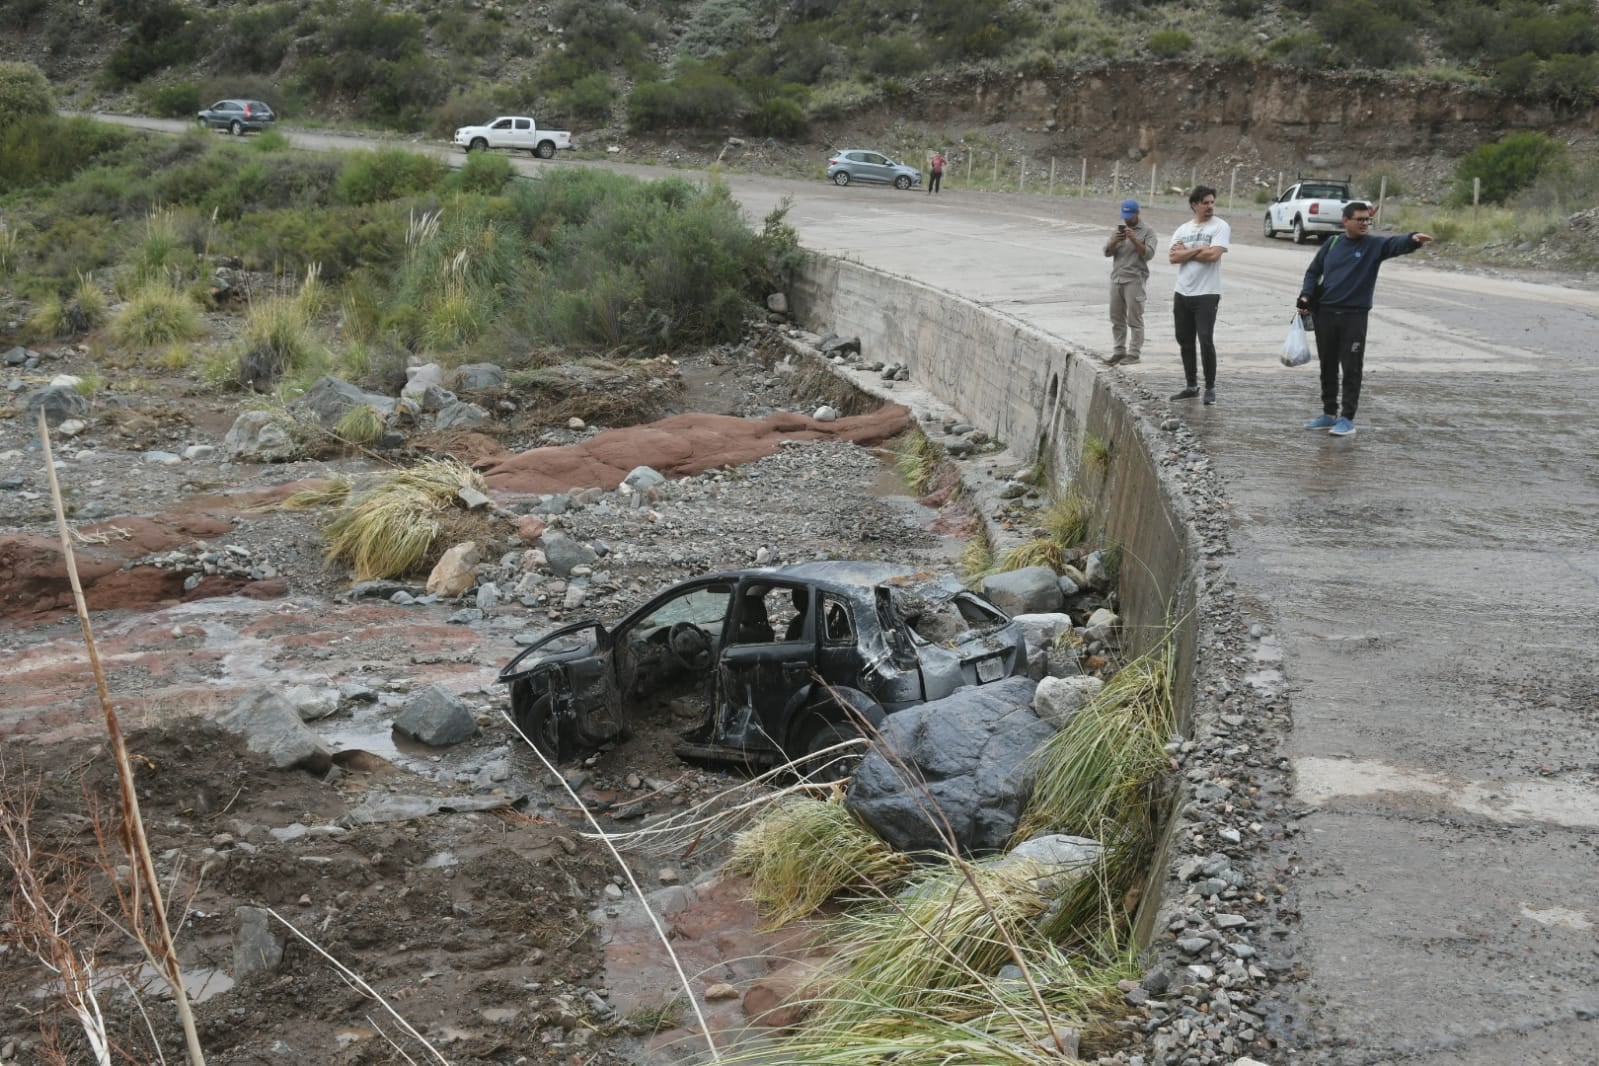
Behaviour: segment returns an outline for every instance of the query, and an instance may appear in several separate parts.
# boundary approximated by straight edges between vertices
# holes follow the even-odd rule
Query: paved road
[[[1229,571],[1242,593],[1275,614],[1293,694],[1292,754],[1300,802],[1314,809],[1300,823],[1302,938],[1317,1042],[1306,1061],[1477,1066],[1599,1063],[1599,653],[1599,365],[1599,292],[1441,271],[1417,256],[1384,265],[1357,436],[1342,440],[1297,428],[1320,409],[1315,370],[1282,368],[1275,357],[1311,249],[1259,237],[1252,210],[1234,213],[1242,239],[1225,260],[1218,406],[1181,408],[1215,458],[1235,515]],[[988,303],[1083,347],[1106,349],[1104,241],[1110,206],[1055,200],[798,188],[791,216],[806,243]],[[1182,385],[1168,311],[1172,269],[1157,258],[1145,364],[1133,371],[1163,393]],[[1164,236],[1185,216],[1176,206],[1145,212]],[[761,185],[734,183],[751,207],[762,206]]]
[[[1599,1063],[1599,584],[1599,292],[1440,270],[1419,255],[1386,264],[1373,318],[1358,436],[1342,440],[1297,428],[1320,408],[1314,370],[1281,368],[1275,356],[1310,249],[1262,239],[1254,206],[1231,211],[1238,243],[1225,260],[1218,406],[1182,408],[1220,468],[1235,516],[1228,572],[1242,594],[1275,615],[1293,695],[1294,734],[1287,741],[1302,805],[1299,892],[1316,1044],[1296,1062],[1433,1066]],[[755,220],[786,196],[803,243],[978,300],[1090,350],[1107,347],[1105,264],[1098,250],[1113,216],[1109,204],[946,191],[942,196],[732,177],[733,188]],[[1144,365],[1132,371],[1162,393],[1181,385],[1167,302],[1173,271],[1157,256]],[[1164,238],[1186,215],[1180,204],[1145,211]]]

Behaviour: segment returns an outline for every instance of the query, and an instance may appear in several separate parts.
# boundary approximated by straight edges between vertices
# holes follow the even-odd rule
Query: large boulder
[[[71,419],[86,418],[90,412],[91,406],[87,398],[75,387],[67,385],[52,385],[36,391],[29,396],[27,403],[27,424],[30,430],[37,425],[39,411],[43,411],[48,425],[55,426]]]
[[[470,392],[498,388],[505,385],[507,377],[505,370],[496,364],[488,363],[475,363],[458,366],[449,377],[454,388],[461,391]]]
[[[968,856],[1001,851],[1014,832],[1032,785],[1028,756],[1054,732],[1030,709],[1035,685],[1028,678],[1012,677],[989,685],[960,689],[951,696],[890,715],[852,778],[845,804],[891,846],[906,852],[948,850],[941,831],[945,821],[953,833],[957,851]],[[930,804],[942,813],[938,823],[928,817]]]
[[[465,704],[457,696],[438,685],[430,685],[418,693],[403,706],[393,725],[394,730],[434,747],[445,747],[468,739],[477,733],[478,727],[475,718]]]
[[[593,564],[598,558],[598,553],[588,544],[557,530],[547,530],[542,538],[547,564],[552,571],[562,577],[570,576],[575,567]]]
[[[266,756],[276,769],[300,768],[319,774],[326,772],[332,765],[332,750],[321,737],[305,725],[296,706],[273,689],[258,687],[245,691],[231,706],[215,718],[219,727],[242,738],[250,751]]]
[[[476,404],[452,399],[439,408],[435,420],[434,427],[438,430],[469,430],[478,428],[488,421],[489,415],[487,411]]]
[[[1085,676],[1065,677],[1047,676],[1039,682],[1034,694],[1033,707],[1037,716],[1057,730],[1064,729],[1070,722],[1103,688],[1103,681],[1094,677]]]
[[[1011,615],[1024,614],[1055,613],[1061,610],[1063,598],[1057,575],[1050,567],[1034,566],[990,575],[982,580],[980,592]]]
[[[292,422],[280,415],[267,411],[254,410],[241,413],[224,438],[223,449],[227,458],[234,461],[268,463],[293,461],[300,456],[300,447],[292,430]]]
[[[395,402],[392,398],[367,392],[356,385],[333,376],[324,376],[315,382],[307,392],[289,406],[292,411],[309,415],[325,428],[331,428],[353,408],[361,406],[372,406],[386,416],[394,410]]]

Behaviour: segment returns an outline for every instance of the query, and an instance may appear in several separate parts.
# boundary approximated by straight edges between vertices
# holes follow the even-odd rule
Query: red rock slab
[[[189,498],[174,510],[153,516],[123,516],[77,528],[84,539],[73,546],[73,554],[89,608],[94,611],[119,608],[138,609],[182,599],[196,599],[239,592],[246,583],[237,579],[206,579],[194,590],[184,591],[184,573],[152,567],[124,568],[131,560],[225,535],[233,529],[232,515],[270,505],[295,492],[327,485],[326,479],[310,479],[250,492],[200,495]],[[47,615],[71,609],[73,600],[59,537],[53,533],[0,536],[0,619]],[[287,585],[276,580],[245,594],[263,597],[283,595]]]
[[[558,493],[591,486],[613,491],[633,468],[646,464],[669,478],[687,476],[713,469],[742,465],[775,453],[783,441],[839,440],[865,445],[881,443],[910,427],[910,412],[905,406],[890,403],[872,413],[823,422],[801,414],[779,413],[757,420],[702,413],[682,414],[644,425],[607,430],[580,444],[539,448],[502,458],[479,461],[490,488],[503,493]]]
[[[468,627],[447,625],[424,609],[376,603],[346,606],[286,602],[261,603],[229,598],[181,604],[135,614],[98,615],[92,626],[113,703],[128,728],[215,711],[255,686],[332,685],[355,679],[372,685],[387,677],[404,677],[417,686],[433,681],[460,688],[465,678],[480,684],[491,675],[479,661],[480,636]],[[48,622],[15,632],[23,647],[9,655],[0,678],[0,736],[27,735],[49,741],[85,735],[102,729],[101,711],[79,627]]]

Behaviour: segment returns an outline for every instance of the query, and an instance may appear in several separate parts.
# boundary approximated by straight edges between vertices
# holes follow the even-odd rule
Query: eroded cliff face
[[[964,122],[1013,126],[1032,152],[1185,167],[1224,157],[1236,162],[1291,169],[1306,162],[1356,169],[1382,161],[1400,163],[1423,158],[1453,158],[1513,131],[1534,129],[1584,143],[1595,139],[1595,113],[1557,114],[1551,107],[1522,105],[1486,89],[1436,82],[1409,81],[1344,71],[1308,72],[1241,62],[1230,64],[1151,63],[1030,77],[946,78],[900,101],[924,121],[947,124]]]

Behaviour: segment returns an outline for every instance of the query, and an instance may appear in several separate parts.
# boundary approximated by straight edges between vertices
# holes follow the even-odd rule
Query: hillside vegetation
[[[467,5],[435,0],[390,5],[367,0],[189,3],[184,0],[86,0],[78,4],[0,0],[0,14],[8,28],[5,58],[37,63],[59,90],[71,86],[80,103],[124,96],[151,113],[185,117],[215,95],[257,95],[297,120],[352,118],[367,124],[437,134],[497,111],[533,111],[552,124],[589,128],[625,124],[634,132],[698,129],[786,138],[803,136],[808,126],[913,92],[929,74],[1040,75],[1121,63],[1176,59],[1246,61],[1309,71],[1349,68],[1480,85],[1569,114],[1599,102],[1599,17],[1585,0],[1546,4],[1520,0],[696,0],[585,0]]]

